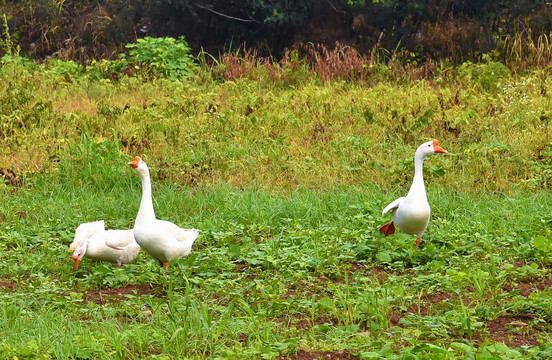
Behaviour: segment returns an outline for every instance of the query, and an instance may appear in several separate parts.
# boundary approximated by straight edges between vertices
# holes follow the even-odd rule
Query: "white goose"
[[[436,153],[447,153],[447,151],[441,147],[436,139],[434,139],[419,146],[415,154],[415,172],[412,184],[406,197],[400,197],[385,207],[381,215],[384,216],[392,209],[392,221],[385,224],[380,228],[380,232],[387,236],[395,233],[395,223],[401,231],[408,234],[417,235],[416,247],[419,246],[422,237],[428,225],[431,212],[430,206],[427,199],[423,176],[423,164],[426,157]]]
[[[132,229],[128,230],[105,230],[104,220],[80,224],[77,228],[75,232],[74,240],[70,246],[70,251],[73,251],[72,257],[75,261],[73,270],[77,271],[81,261],[85,256],[92,259],[97,260],[107,261],[119,267],[123,264],[131,262],[135,259],[140,249],[134,238]]]
[[[187,256],[191,253],[192,246],[199,234],[199,230],[195,229],[184,229],[168,221],[157,219],[153,207],[150,175],[147,165],[140,157],[136,156],[134,161],[128,163],[130,164],[142,179],[142,197],[140,207],[135,221],[134,232],[134,236],[139,245],[152,257],[159,261],[160,265],[168,269],[170,260]]]

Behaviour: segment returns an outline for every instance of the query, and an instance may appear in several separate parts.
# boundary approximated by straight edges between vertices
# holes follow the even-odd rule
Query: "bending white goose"
[[[107,261],[119,267],[123,264],[131,262],[135,259],[140,249],[139,245],[134,240],[133,230],[105,230],[104,220],[88,223],[84,223],[79,225],[76,230],[74,240],[70,246],[70,251],[73,251],[72,257],[75,261],[73,270],[77,271],[81,260],[85,257],[97,260]]]
[[[415,172],[412,184],[406,197],[400,197],[385,207],[381,215],[384,216],[392,209],[392,221],[385,224],[380,228],[380,232],[387,236],[395,233],[395,223],[401,231],[408,234],[417,235],[416,248],[418,248],[422,237],[428,225],[431,212],[430,206],[427,199],[423,176],[423,164],[426,157],[436,153],[447,153],[447,151],[441,147],[436,139],[434,139],[419,146],[415,154]]]
[[[170,222],[156,218],[153,206],[150,175],[147,165],[140,157],[136,156],[134,161],[128,163],[130,164],[142,179],[142,197],[140,207],[135,221],[134,232],[134,236],[137,242],[150,256],[159,261],[160,265],[169,268],[169,263],[172,259],[185,257],[189,255],[193,244],[199,234],[199,230],[195,229],[184,229]]]

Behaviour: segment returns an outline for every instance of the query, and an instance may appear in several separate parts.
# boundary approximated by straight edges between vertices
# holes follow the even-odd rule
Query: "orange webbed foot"
[[[381,233],[385,236],[387,236],[391,235],[395,233],[395,227],[393,221],[391,221],[385,224],[379,229]]]

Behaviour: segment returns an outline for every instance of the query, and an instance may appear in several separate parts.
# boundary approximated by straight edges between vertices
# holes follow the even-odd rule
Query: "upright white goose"
[[[387,236],[395,233],[395,223],[401,231],[408,234],[417,235],[416,247],[419,246],[422,237],[428,225],[431,212],[430,206],[427,199],[423,176],[423,164],[426,157],[436,153],[447,153],[447,151],[441,147],[436,139],[434,139],[419,146],[415,154],[415,172],[412,184],[406,197],[400,197],[388,205],[383,209],[382,216],[385,216],[391,209],[392,213],[392,221],[385,224],[380,228],[380,232]]]
[[[169,268],[169,263],[172,259],[185,257],[189,255],[193,244],[199,234],[199,230],[195,229],[184,229],[168,221],[157,219],[153,207],[150,175],[147,165],[140,157],[136,156],[134,160],[129,163],[142,179],[142,197],[140,207],[135,221],[134,232],[134,236],[139,245],[152,257],[159,261],[160,265]]]
[[[131,262],[135,259],[141,247],[134,240],[133,230],[105,230],[104,220],[80,224],[77,228],[75,232],[74,240],[70,246],[70,251],[73,251],[72,257],[75,261],[73,270],[77,271],[81,260],[85,257],[97,260],[107,261],[119,267],[123,264]]]

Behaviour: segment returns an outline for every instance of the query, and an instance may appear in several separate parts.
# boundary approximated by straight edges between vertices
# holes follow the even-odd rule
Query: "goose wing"
[[[105,233],[105,244],[109,247],[114,249],[121,250],[128,246],[136,243],[134,237],[133,229],[128,230],[107,230]],[[138,244],[135,245],[138,246]]]
[[[390,210],[398,208],[405,199],[405,197],[400,197],[392,202],[384,208],[382,212],[382,216],[386,215]]]
[[[168,233],[172,236],[179,242],[184,242],[195,241],[199,234],[199,230],[194,228],[190,229],[186,229],[182,228],[175,224],[168,221],[163,220],[159,220],[158,224],[162,230]]]

